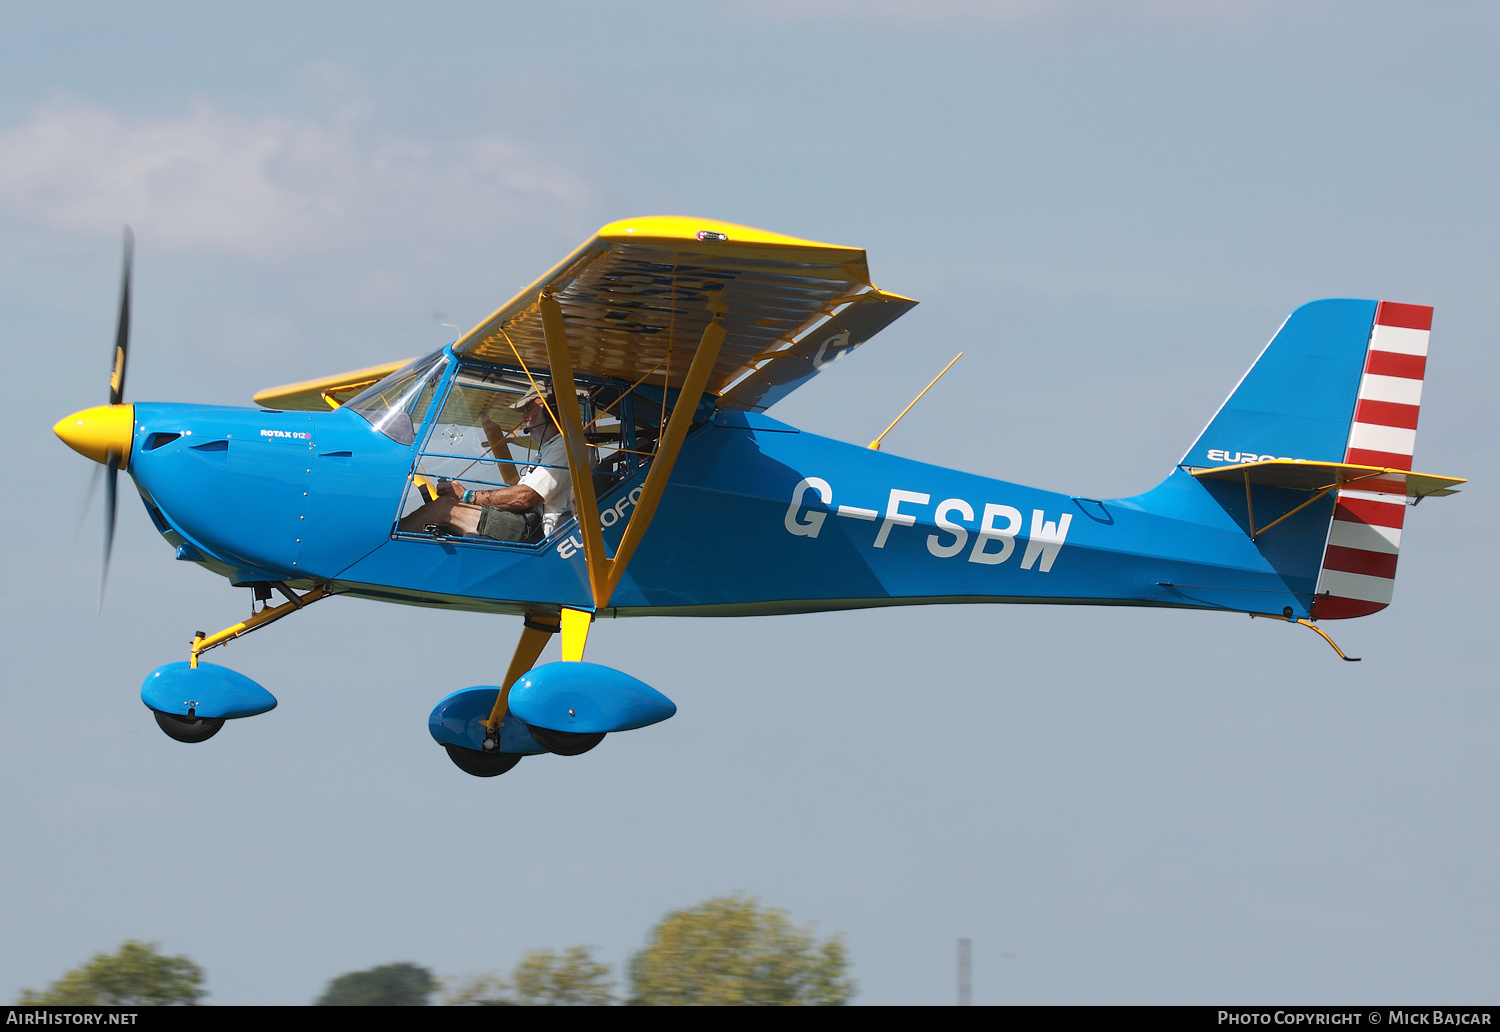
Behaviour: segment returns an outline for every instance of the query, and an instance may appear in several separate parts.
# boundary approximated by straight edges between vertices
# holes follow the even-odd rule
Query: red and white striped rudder
[[[1433,308],[1382,301],[1378,304],[1358,393],[1344,461],[1353,464],[1411,470]],[[1312,611],[1315,619],[1349,619],[1377,612],[1391,602],[1407,495],[1404,481],[1361,480],[1359,488],[1339,490]]]

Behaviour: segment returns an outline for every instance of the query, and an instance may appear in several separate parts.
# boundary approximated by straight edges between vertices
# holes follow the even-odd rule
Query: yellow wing
[[[549,368],[539,300],[552,295],[561,307],[573,370],[577,373],[681,387],[705,329],[716,315],[727,332],[705,386],[728,407],[762,410],[916,305],[914,300],[880,291],[871,283],[864,250],[809,241],[715,220],[668,216],[628,219],[606,225],[568,257],[457,341],[453,350],[469,358],[536,369]]]
[[[611,223],[456,342],[454,351],[472,359],[539,370],[550,369],[539,306],[541,296],[551,294],[562,308],[569,352],[575,373],[681,387],[707,324],[716,316],[727,333],[704,388],[726,407],[761,411],[889,325],[918,302],[874,287],[863,249],[814,242],[716,220],[661,215]],[[254,395],[255,403],[272,408],[321,410],[336,407],[403,365],[401,361],[268,389]]]
[[[365,389],[413,360],[404,359],[339,374],[266,389],[255,393],[253,400],[262,407],[287,410],[311,410],[324,411],[337,408]]]

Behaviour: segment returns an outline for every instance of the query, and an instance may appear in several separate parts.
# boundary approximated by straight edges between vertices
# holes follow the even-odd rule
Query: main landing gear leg
[[[483,752],[447,743],[445,748],[454,764],[467,773],[481,777],[493,777],[511,770],[522,758],[520,754],[499,753],[499,732],[508,711],[508,694],[515,682],[533,666],[543,649],[560,628],[558,617],[554,614],[527,614],[522,634],[488,719],[481,722],[486,729]]]
[[[555,614],[538,615],[528,614],[525,620],[522,634],[488,720],[482,722],[488,730],[486,741],[486,751],[491,750],[497,739],[498,730],[508,711],[508,698],[510,689],[523,674],[530,670],[553,635],[560,630],[560,617]]]

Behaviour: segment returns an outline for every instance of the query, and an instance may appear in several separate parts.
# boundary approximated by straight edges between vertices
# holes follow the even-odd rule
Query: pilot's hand
[[[450,480],[444,485],[446,494],[461,500],[465,493],[465,489],[460,482]]]

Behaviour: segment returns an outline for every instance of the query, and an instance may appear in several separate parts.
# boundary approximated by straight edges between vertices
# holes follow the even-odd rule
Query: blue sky
[[[956,938],[973,939],[975,1002],[1480,1001],[1492,999],[1500,922],[1490,627],[1493,337],[1500,88],[1493,62],[1500,17],[1489,4],[1220,3],[828,2],[731,4],[8,5],[0,15],[0,342],[9,371],[4,529],[3,854],[0,995],[13,994],[129,937],[156,940],[206,966],[213,1003],[304,1003],[345,970],[410,959],[448,975],[509,968],[526,948],[592,944],[617,965],[667,909],[738,890],[847,937],[865,1003],[951,1002]],[[494,681],[520,630],[515,621],[338,600],[224,650],[224,661],[272,688],[282,706],[194,748],[167,741],[137,699],[143,675],[244,611],[243,594],[172,558],[137,505],[123,504],[108,597],[96,618],[99,506],[80,518],[90,469],[50,434],[56,418],[104,399],[123,223],[138,234],[132,398],[243,404],[259,388],[423,352],[478,320],[608,220],[648,213],[698,214],[867,248],[876,282],[924,302],[874,342],[784,402],[773,415],[830,437],[868,441],[957,350],[967,355],[885,442],[887,451],[1096,498],[1138,493],[1163,477],[1288,312],[1317,296],[1361,296],[1436,305],[1417,468],[1474,479],[1460,496],[1410,512],[1394,606],[1334,632],[1362,664],[1342,664],[1311,634],[1225,615],[1083,608],[945,607],[746,620],[640,620],[598,625],[589,651],[676,698],[679,716],[578,757],[531,759],[496,782],[463,777],[425,734],[426,711],[452,688]]]

